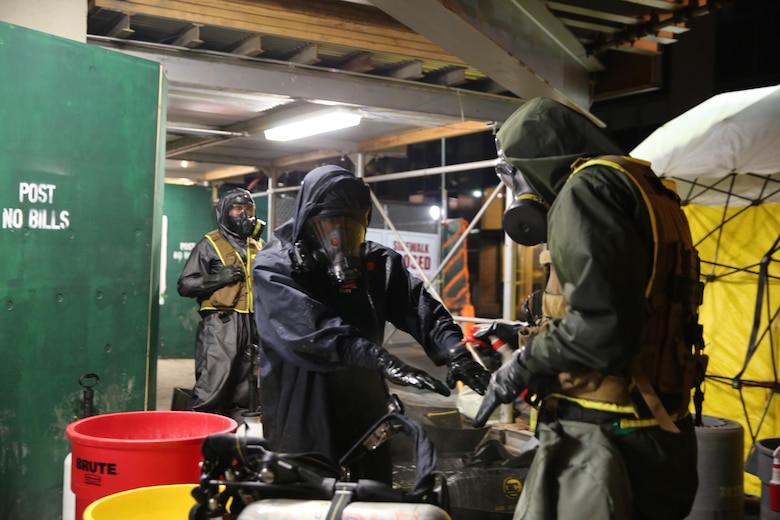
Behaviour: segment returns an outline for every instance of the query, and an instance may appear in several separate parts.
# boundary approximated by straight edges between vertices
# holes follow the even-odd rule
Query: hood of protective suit
[[[331,282],[343,292],[349,292],[356,288],[363,272],[362,251],[371,211],[370,190],[364,182],[343,168],[331,165],[314,169],[305,176],[296,203],[295,216],[276,231],[275,237],[284,243],[288,243],[288,251],[296,269],[303,271],[324,269]]]
[[[235,204],[241,204],[254,205],[254,202],[249,191],[242,188],[236,188],[224,193],[220,198],[215,210],[217,225],[220,232],[236,250],[240,252],[242,257],[246,259],[246,249],[247,237],[241,235],[233,229],[230,223],[230,208]]]
[[[369,187],[361,180],[348,171],[338,166],[329,165],[313,169],[304,177],[296,203],[291,241],[295,242],[304,238],[305,226],[310,219],[323,215],[364,215],[366,228],[370,219],[371,203]]]
[[[571,173],[571,165],[578,158],[609,154],[624,155],[623,151],[592,122],[582,114],[553,100],[545,98],[537,98],[530,100],[512,114],[503,124],[497,133],[496,137],[507,160],[519,170],[528,182],[547,204],[552,204]]]

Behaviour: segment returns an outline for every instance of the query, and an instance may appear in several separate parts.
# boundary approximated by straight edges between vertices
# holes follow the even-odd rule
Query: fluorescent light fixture
[[[319,112],[313,116],[287,123],[281,125],[264,131],[265,139],[275,141],[288,141],[336,130],[356,126],[360,123],[362,116],[357,113],[339,110],[324,112]]]

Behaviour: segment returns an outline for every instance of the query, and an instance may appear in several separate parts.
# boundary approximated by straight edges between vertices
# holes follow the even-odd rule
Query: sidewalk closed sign
[[[430,281],[438,267],[439,263],[439,236],[435,234],[402,231],[398,231],[409,252],[420,267],[425,277]],[[392,230],[377,229],[369,228],[366,234],[366,240],[376,242],[391,248],[400,253],[403,257],[404,263],[411,273],[416,275],[419,273],[409,255],[405,250],[398,238]]]

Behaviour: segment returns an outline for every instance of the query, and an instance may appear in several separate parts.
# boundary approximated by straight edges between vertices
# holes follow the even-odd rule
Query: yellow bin
[[[193,484],[172,484],[137,488],[105,496],[89,504],[84,512],[83,520],[188,520],[191,507],[197,503],[190,493],[197,486]]]

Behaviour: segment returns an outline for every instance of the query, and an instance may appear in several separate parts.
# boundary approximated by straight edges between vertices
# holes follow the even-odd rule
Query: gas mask
[[[500,142],[496,138],[496,145],[499,161],[495,168],[498,176],[504,185],[510,189],[514,198],[504,213],[502,224],[505,231],[513,241],[526,246],[534,246],[546,241],[547,227],[547,210],[549,206],[538,194],[518,169],[507,160],[501,148]]]
[[[255,205],[251,201],[247,202],[240,201],[233,204],[228,208],[227,223],[228,228],[237,234],[242,238],[255,238],[259,237],[263,230],[265,225],[264,221],[257,219],[255,212]]]
[[[350,290],[356,287],[362,273],[363,264],[361,256],[361,247],[365,240],[366,228],[366,215],[356,215],[321,215],[311,218],[306,224],[306,228],[309,245],[311,252],[310,256],[317,264],[326,268],[330,281],[341,290]]]

